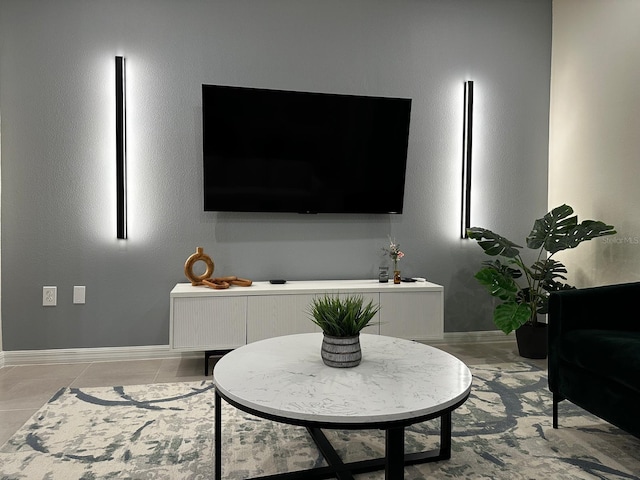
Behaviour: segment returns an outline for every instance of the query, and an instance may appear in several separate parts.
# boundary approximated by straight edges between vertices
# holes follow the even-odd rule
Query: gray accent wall
[[[461,178],[463,81],[475,81],[475,119],[472,223],[523,240],[535,219],[547,211],[548,141],[552,20],[550,0],[251,0],[208,1],[119,0],[1,0],[0,5],[0,92],[2,187],[2,337],[4,351],[16,350],[168,344],[169,338],[169,292],[176,283],[184,281],[183,262],[200,245],[215,261],[215,275],[236,275],[258,280],[280,277],[291,280],[375,278],[388,235],[394,236],[407,256],[400,262],[404,276],[422,276],[445,287],[445,331],[450,332],[493,330],[491,300],[471,277],[484,257],[477,244],[459,239]],[[203,211],[201,91],[202,83],[339,93],[407,97],[413,98],[404,213],[400,215],[322,215],[213,213]],[[115,207],[114,56],[124,55],[127,63],[127,134],[129,198],[129,240],[116,240]],[[42,307],[42,286],[58,286],[58,306]],[[72,304],[73,285],[86,285],[86,305]]]

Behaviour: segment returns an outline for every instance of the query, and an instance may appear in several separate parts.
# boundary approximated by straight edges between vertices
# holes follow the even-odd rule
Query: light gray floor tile
[[[152,360],[142,360],[103,362],[93,362],[82,374],[82,376],[91,377],[106,375],[112,377],[118,375],[139,375],[154,374],[158,371],[163,360],[161,359],[154,359]]]
[[[60,379],[56,378],[46,379],[31,379],[27,378],[19,380],[13,380],[9,381],[5,378],[0,378],[0,411],[37,408],[43,405],[61,388],[68,386],[73,379]]]
[[[31,409],[9,410],[0,411],[0,445],[2,445],[24,424],[31,418],[31,416],[37,412],[38,408]]]
[[[166,359],[162,361],[154,382],[159,383],[187,381],[195,381],[211,379],[211,374],[207,378],[204,374],[204,361],[203,357],[191,357],[187,358],[178,358]],[[210,365],[213,365],[214,361],[210,360]]]
[[[115,373],[111,374],[106,373],[101,375],[92,376],[84,375],[76,379],[71,383],[70,387],[76,387],[76,388],[121,386],[130,385],[140,385],[154,383],[157,374],[156,373],[138,374],[135,373],[131,374],[119,374]]]
[[[26,378],[34,380],[39,379],[68,379],[72,380],[82,374],[91,364],[89,363],[80,363],[76,364],[60,364],[34,365],[14,366],[5,374],[0,377],[1,378],[21,380]]]

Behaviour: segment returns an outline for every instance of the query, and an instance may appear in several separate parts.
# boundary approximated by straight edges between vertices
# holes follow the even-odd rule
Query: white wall
[[[169,290],[184,279],[183,262],[200,245],[215,259],[217,275],[235,274],[257,280],[281,277],[289,279],[374,278],[388,234],[394,235],[406,254],[401,268],[407,276],[423,276],[445,286],[445,330],[450,331],[493,330],[490,298],[472,277],[483,257],[477,244],[459,239],[463,82],[474,79],[476,92],[474,150],[473,223],[522,239],[547,206],[548,109],[551,44],[551,0],[55,0],[1,0],[0,5],[0,109],[2,113],[2,313],[5,350],[168,344]],[[406,97],[413,99],[404,215],[316,216],[202,212],[201,83]],[[115,203],[114,58],[117,54],[126,56],[128,105],[129,241],[116,241]],[[42,285],[58,285],[58,307],[42,307]],[[73,285],[86,285],[86,305],[72,305]]]
[[[616,227],[617,235],[585,243],[575,250],[563,253],[557,257],[569,267],[570,282],[581,287],[640,280],[640,187],[640,87],[640,3],[636,0],[553,0],[552,88],[550,116],[549,183],[549,202],[552,207],[564,203],[572,205],[581,219],[589,218],[604,221]]]

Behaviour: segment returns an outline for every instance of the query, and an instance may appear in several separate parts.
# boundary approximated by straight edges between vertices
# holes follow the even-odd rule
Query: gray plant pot
[[[359,339],[359,335],[348,337],[336,337],[324,334],[321,352],[321,356],[324,363],[330,367],[343,368],[347,368],[354,367],[360,364],[362,357]]]

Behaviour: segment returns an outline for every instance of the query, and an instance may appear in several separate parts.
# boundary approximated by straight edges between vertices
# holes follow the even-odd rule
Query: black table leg
[[[439,458],[443,460],[450,459],[451,457],[451,448],[452,426],[452,417],[450,411],[441,416],[440,448],[440,453]]]
[[[398,480],[404,478],[404,427],[395,427],[386,430],[386,447],[385,479],[388,480]]]
[[[354,480],[354,477],[345,465],[340,457],[322,431],[318,428],[313,428],[309,427],[307,430],[329,466],[333,469],[335,476],[338,480]]]
[[[214,437],[215,435],[215,480],[222,480],[221,471],[222,460],[221,455],[222,451],[221,444],[221,398],[216,388],[215,390],[215,424],[214,428],[215,432]]]

